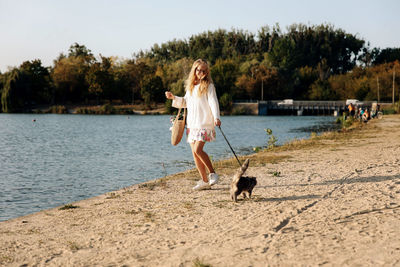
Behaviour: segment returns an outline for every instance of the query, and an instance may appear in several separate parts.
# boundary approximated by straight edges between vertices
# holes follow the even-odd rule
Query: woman
[[[209,67],[205,60],[199,59],[193,63],[190,73],[185,83],[186,93],[184,97],[180,97],[173,95],[170,91],[165,92],[166,98],[173,100],[172,106],[178,108],[187,108],[187,141],[190,145],[196,166],[202,178],[193,189],[198,190],[208,189],[213,185],[217,184],[219,177],[215,172],[208,155],[203,149],[206,142],[214,141],[216,136],[215,126],[221,126],[219,105],[214,84],[211,77]],[[209,173],[207,178],[207,169]]]

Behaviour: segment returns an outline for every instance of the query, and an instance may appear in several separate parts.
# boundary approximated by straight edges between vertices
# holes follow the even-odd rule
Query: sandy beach
[[[236,204],[230,200],[229,187],[233,171],[238,167],[234,160],[215,164],[217,172],[222,173],[220,183],[211,190],[195,192],[191,189],[198,177],[197,172],[193,170],[143,184],[133,186],[85,200],[0,223],[0,265],[5,266],[320,266],[400,266],[400,116],[391,115],[379,120],[373,120],[363,127],[346,133],[333,133],[322,138],[316,137],[308,141],[299,141],[284,147],[250,156],[250,166],[245,175],[257,177],[258,183],[254,190],[252,199],[244,201],[241,196]]]

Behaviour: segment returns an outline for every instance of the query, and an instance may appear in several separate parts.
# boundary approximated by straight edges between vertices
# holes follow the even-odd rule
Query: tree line
[[[329,24],[315,25],[293,24],[283,31],[278,24],[272,27],[265,26],[260,28],[257,33],[234,29],[230,31],[221,29],[194,35],[186,40],[173,40],[160,45],[156,44],[148,50],[136,53],[131,59],[122,61],[114,57],[94,56],[90,49],[83,45],[75,43],[70,47],[66,55],[62,53],[55,59],[52,66],[45,67],[39,59],[24,62],[19,66],[0,74],[1,112],[29,112],[38,105],[99,104],[115,102],[124,103],[144,103],[149,107],[154,103],[165,103],[164,91],[169,90],[178,95],[184,95],[184,81],[194,60],[198,58],[203,58],[210,62],[212,74],[222,109],[229,111],[234,100],[271,100],[288,98],[306,100],[341,100],[349,98],[356,98],[362,100],[376,100],[378,83],[380,84],[380,101],[387,101],[392,99],[392,73],[395,69],[399,70],[400,48],[371,48],[369,44],[355,35],[348,33]],[[399,89],[399,78],[395,77],[395,86]],[[170,107],[168,100],[165,104]]]

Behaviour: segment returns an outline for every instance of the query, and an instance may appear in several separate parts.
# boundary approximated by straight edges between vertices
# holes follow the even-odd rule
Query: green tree
[[[24,106],[25,108],[25,102],[27,101],[26,96],[26,92],[30,90],[30,84],[28,75],[21,71],[16,68],[5,74],[5,81],[1,96],[2,111],[6,113],[20,112],[25,111]]]
[[[89,70],[86,74],[85,79],[89,86],[88,90],[89,94],[89,96],[94,96],[96,100],[96,103],[99,104],[99,99],[100,97],[103,93],[106,77],[105,79],[106,74],[104,72],[101,67],[101,64],[96,62],[90,66]]]
[[[227,93],[225,93],[220,97],[219,102],[220,105],[222,110],[229,111],[233,110],[232,109],[233,104],[233,100],[231,95]]]
[[[373,63],[376,65],[384,63],[387,63],[392,62],[397,60],[400,61],[400,48],[387,48],[380,50],[381,49],[377,49],[374,51],[375,57]]]
[[[365,42],[364,40],[357,39],[354,35],[346,33],[341,29],[335,29],[332,25],[326,24],[327,25],[307,26],[303,24],[293,24],[288,29],[288,33],[284,36],[294,42],[294,51],[292,61],[295,67],[306,66],[315,67],[324,57],[327,61],[327,65],[331,68],[333,74],[344,73],[352,69],[356,64],[358,55],[362,52]]]
[[[174,83],[170,84],[169,88],[170,90],[174,95],[181,96],[185,95],[185,79],[180,79]]]
[[[326,81],[319,80],[318,78],[318,80],[314,82],[311,86],[310,91],[310,99],[315,100],[335,100],[336,98],[333,91],[331,90],[329,82],[325,80]]]
[[[130,99],[127,101],[134,103],[136,99],[138,100],[142,100],[141,90],[141,86],[142,82],[146,77],[154,75],[155,71],[153,67],[147,64],[146,62],[138,60],[128,60],[118,71],[118,75],[117,79],[123,83],[124,87],[126,87],[129,92]]]
[[[262,26],[258,31],[257,38],[258,40],[256,44],[257,48],[257,52],[261,54],[267,52],[269,52],[271,47],[272,47],[272,36],[270,28],[267,26]]]
[[[90,63],[94,61],[95,60],[94,56],[91,52],[87,47],[83,45],[79,45],[78,43],[74,43],[74,44],[70,46],[69,51],[68,57],[75,57],[82,58],[86,63]]]
[[[237,69],[237,65],[231,60],[218,60],[211,68],[211,75],[214,81],[217,91],[217,95],[221,96],[226,93],[231,94],[234,92],[235,84],[237,77],[238,70]]]
[[[309,97],[308,92],[309,94],[310,87],[318,78],[318,74],[317,70],[312,68],[308,66],[303,66],[305,67],[297,68],[293,74],[293,84],[294,88],[293,99],[308,99]]]
[[[173,90],[173,88],[177,88],[177,84],[175,83],[179,83],[183,80],[186,79],[190,71],[193,60],[192,60],[188,58],[183,58],[173,62],[160,65],[157,69],[155,73],[155,75],[157,75],[161,77],[163,81],[164,86],[169,90]],[[175,91],[175,93],[180,93],[182,92]]]
[[[282,80],[278,71],[276,68],[267,67],[267,66],[260,64],[257,69],[256,74],[256,82],[254,90],[255,91],[256,99],[270,100],[284,98],[288,93],[286,87],[282,85]]]
[[[297,67],[301,65],[298,59],[299,55],[296,51],[296,44],[294,40],[288,36],[279,39],[275,42],[273,47],[270,53],[268,54],[270,62],[272,63],[272,65],[285,72],[289,72],[293,70]]]
[[[242,75],[238,77],[235,83],[235,85],[237,89],[235,94],[237,99],[242,99],[240,100],[249,99],[257,99],[257,94],[255,89],[256,87],[256,83],[257,83],[256,79],[244,74],[242,74]]]
[[[57,62],[56,62],[52,72],[52,78],[56,87],[55,93],[56,101],[64,103],[67,101],[80,101],[84,99],[87,95],[87,89],[88,87],[85,78],[87,72],[89,67],[82,58],[78,57],[69,57],[67,58],[63,58]]]
[[[164,88],[161,77],[157,76],[148,76],[143,79],[142,84],[141,93],[146,105],[150,108],[151,102],[163,102],[165,98],[163,94],[164,90]]]
[[[300,85],[297,70],[306,66],[316,70],[320,62],[324,61],[324,66],[327,66],[326,73],[333,74],[345,73],[355,67],[360,54],[363,52],[365,42],[357,38],[353,35],[346,33],[340,29],[335,29],[330,25],[307,26],[303,24],[294,24],[288,27],[288,32],[277,37],[268,55],[268,58],[272,65],[277,68],[286,81],[287,97],[295,98],[305,94],[305,86]]]
[[[89,86],[88,91],[89,95],[93,95],[96,99],[97,103],[99,102],[99,97],[101,96],[106,98],[112,100],[113,96],[114,82],[114,77],[112,71],[112,62],[111,58],[100,56],[102,61],[93,63],[86,74],[86,81]]]
[[[90,68],[91,64],[95,62],[95,59],[91,51],[84,46],[77,43],[70,45],[68,57],[61,55],[59,57],[54,63],[54,67],[51,75],[55,85],[55,96],[57,101],[64,103],[67,101],[74,102],[81,102],[88,97],[88,85],[85,78]]]
[[[29,92],[26,92],[26,97],[29,105],[32,101],[37,104],[47,104],[51,102],[52,94],[52,88],[50,74],[49,69],[43,66],[41,60],[37,59],[36,60],[23,62],[20,66],[19,69],[25,73],[28,77],[30,85],[28,88]]]

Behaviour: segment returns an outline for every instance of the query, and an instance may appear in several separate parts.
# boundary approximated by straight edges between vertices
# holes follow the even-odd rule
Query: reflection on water
[[[27,114],[0,114],[0,197],[0,220],[4,220],[44,209],[61,205],[107,192],[188,169],[194,167],[191,152],[184,137],[182,142],[176,146],[170,145],[169,116],[118,116],[64,115],[45,114],[41,115]],[[229,116],[222,118],[222,129],[238,155],[252,154],[252,147],[266,145],[268,138],[265,133],[264,128],[272,129],[280,144],[295,138],[305,138],[322,125],[332,125],[334,117]],[[214,160],[231,157],[231,151],[217,128],[217,141],[206,145],[205,149]]]

